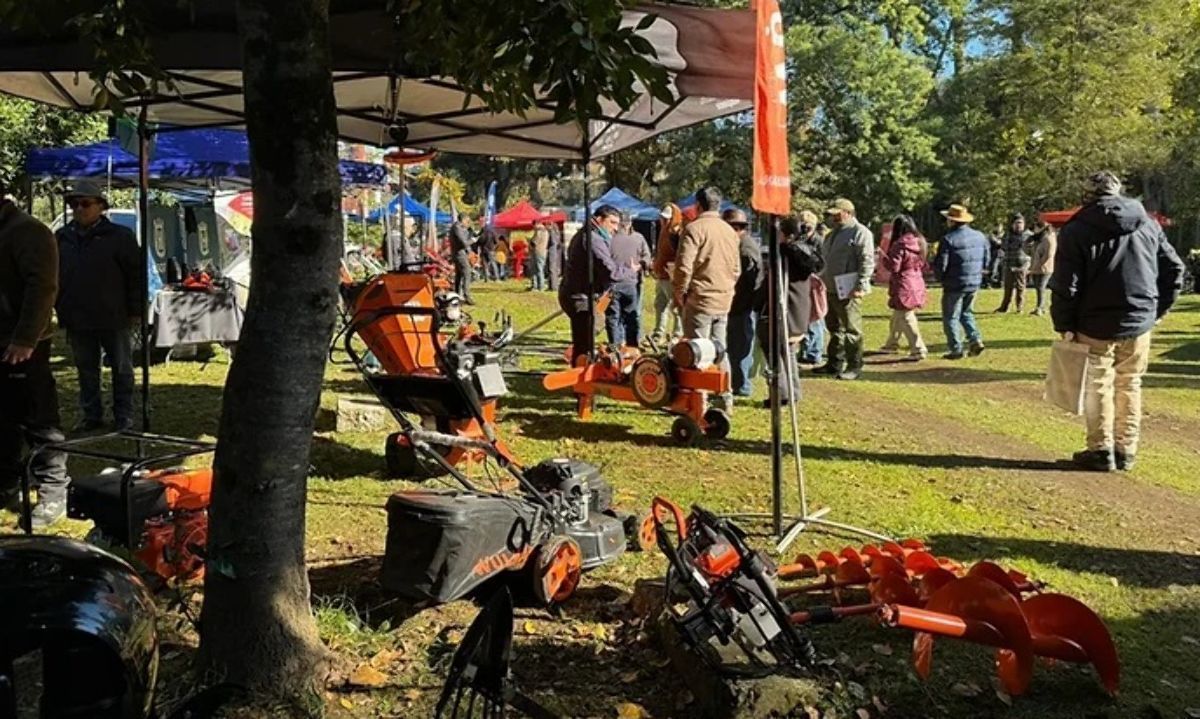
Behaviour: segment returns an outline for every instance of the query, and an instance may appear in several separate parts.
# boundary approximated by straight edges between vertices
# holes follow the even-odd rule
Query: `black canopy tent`
[[[556,123],[554,104],[541,99],[525,114],[493,112],[447,76],[404,77],[392,21],[381,1],[341,0],[330,8],[330,28],[339,134],[343,140],[384,146],[396,143],[394,128],[402,121],[409,146],[461,153],[581,161],[586,177],[589,162],[667,131],[750,109],[753,90],[754,18],[750,12],[651,4],[625,13],[623,24],[633,26],[652,13],[654,21],[638,32],[656,48],[656,62],[669,72],[673,101],[665,103],[644,92],[627,109],[602,99],[602,115],[581,123]],[[149,43],[156,63],[173,83],[169,90],[120,98],[138,116],[140,215],[147,216],[148,146],[153,122],[190,127],[243,127],[240,44],[233,1],[220,0],[181,8],[164,3],[151,23],[156,30]],[[50,7],[38,29],[0,29],[0,92],[80,111],[90,110],[98,87],[86,73],[94,64],[91,47],[77,38],[68,17],[55,18]],[[149,356],[144,342],[143,365],[143,428],[149,431]],[[141,222],[143,251],[148,253],[147,222]],[[143,335],[148,334],[148,317],[143,313]]]

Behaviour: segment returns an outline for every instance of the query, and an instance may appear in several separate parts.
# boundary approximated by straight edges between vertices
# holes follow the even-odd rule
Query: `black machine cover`
[[[434,492],[412,491],[393,494],[387,502],[388,528],[381,583],[387,589],[413,600],[444,603],[463,597],[493,576],[524,561],[524,555],[538,539],[539,512],[536,506],[517,498],[505,498],[461,492]]]

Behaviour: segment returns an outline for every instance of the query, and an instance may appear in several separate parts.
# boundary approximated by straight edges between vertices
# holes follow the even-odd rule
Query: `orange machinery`
[[[724,350],[717,344],[708,340],[680,340],[667,353],[659,355],[643,355],[631,348],[600,350],[592,362],[580,356],[577,366],[547,375],[542,382],[547,391],[571,391],[576,395],[578,416],[585,421],[591,418],[596,394],[620,401],[635,403],[676,416],[670,433],[678,444],[696,446],[704,436],[715,440],[726,438],[731,428],[730,417],[723,410],[707,407],[707,394],[730,392],[731,384],[729,373],[719,367]]]
[[[374,278],[355,294],[351,319],[344,338],[346,350],[364,374],[373,390],[391,412],[419,415],[423,429],[493,444],[500,455],[509,462],[516,461],[508,447],[496,434],[496,400],[507,392],[497,352],[512,334],[509,326],[498,335],[489,335],[482,322],[477,326],[465,321],[460,299],[444,279],[422,272],[390,272]],[[443,474],[443,467],[416,451],[403,431],[388,437],[385,454],[390,476],[420,478]],[[486,453],[465,443],[437,448],[452,466],[483,460]],[[351,347],[354,335],[360,337],[375,359],[374,363]]]

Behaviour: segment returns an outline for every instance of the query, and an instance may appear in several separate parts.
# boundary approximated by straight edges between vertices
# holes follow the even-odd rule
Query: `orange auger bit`
[[[703,656],[715,640],[726,647],[731,642],[756,655],[756,662],[766,653],[780,665],[795,662],[795,635],[777,620],[795,629],[804,626],[874,615],[882,625],[915,631],[912,664],[922,678],[930,676],[935,637],[951,637],[995,648],[1000,683],[1010,696],[1025,693],[1032,678],[1035,657],[1075,663],[1091,663],[1108,693],[1116,695],[1121,673],[1117,652],[1108,629],[1095,613],[1079,601],[1061,594],[1042,593],[1043,585],[1012,569],[985,560],[968,567],[930,552],[919,540],[797,555],[792,563],[775,568],[744,545],[744,533],[730,522],[696,506],[685,521],[682,510],[667,500],[655,499],[654,514],[661,545],[673,565],[667,581],[691,580],[687,620],[679,623],[685,637]],[[781,603],[824,592],[832,592],[835,606],[786,606]],[[844,591],[866,591],[870,603],[841,604]],[[678,543],[664,541],[670,537],[662,525],[674,521]],[[755,593],[743,591],[752,575],[756,583]],[[773,618],[761,625],[748,617]],[[780,636],[793,637],[779,646]]]

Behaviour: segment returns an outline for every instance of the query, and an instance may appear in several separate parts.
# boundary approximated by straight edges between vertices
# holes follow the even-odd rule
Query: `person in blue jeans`
[[[78,182],[65,196],[74,218],[56,233],[60,260],[59,287],[56,308],[59,323],[66,331],[78,375],[82,418],[74,429],[78,432],[92,431],[103,427],[103,403],[101,387],[102,353],[109,358],[112,369],[114,427],[119,430],[132,430],[134,422],[134,376],[131,328],[139,323],[147,298],[144,284],[146,271],[137,242],[131,230],[108,220],[104,214],[108,207],[107,200],[98,186],[90,182]]]
[[[650,269],[652,258],[647,241],[642,234],[633,230],[631,216],[627,213],[621,213],[621,222],[619,230],[611,239],[611,254],[613,262],[620,267],[636,267],[635,275],[613,284],[610,294],[611,301],[606,311],[606,328],[609,345],[614,348],[625,346],[638,348],[641,337],[641,283],[644,273]]]
[[[734,296],[728,318],[728,343],[727,352],[731,365],[731,382],[733,395],[741,397],[751,396],[753,392],[752,377],[753,355],[756,332],[756,307],[760,302],[764,276],[760,270],[764,263],[760,244],[749,231],[749,223],[746,214],[741,209],[729,208],[721,216],[738,234],[740,242],[739,253],[741,271],[734,289]]]
[[[943,359],[958,360],[964,357],[963,341],[959,333],[959,324],[965,331],[970,356],[977,356],[983,352],[985,347],[974,313],[975,295],[982,286],[984,270],[989,265],[990,243],[984,235],[970,226],[974,218],[965,206],[956,204],[941,212],[951,229],[940,242],[934,264],[934,269],[943,286],[942,307],[943,326],[949,348]]]

